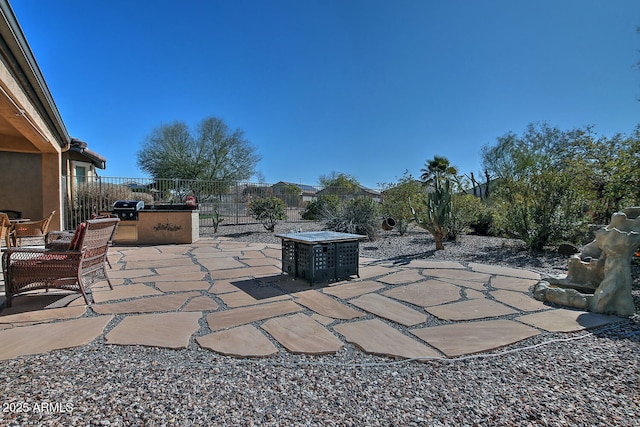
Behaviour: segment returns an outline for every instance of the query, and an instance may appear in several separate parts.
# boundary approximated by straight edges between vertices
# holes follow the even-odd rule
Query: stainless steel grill
[[[120,200],[113,203],[112,213],[118,216],[122,220],[138,220],[138,212],[144,208],[144,201],[132,200]]]

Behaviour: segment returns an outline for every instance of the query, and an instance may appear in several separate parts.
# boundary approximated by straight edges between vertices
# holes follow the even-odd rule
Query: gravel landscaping
[[[0,425],[121,426],[129,425],[316,426],[640,426],[640,326],[632,319],[612,326],[572,334],[542,334],[509,347],[489,353],[446,360],[402,361],[368,355],[348,345],[336,354],[316,357],[286,353],[267,359],[235,359],[204,350],[193,341],[186,350],[107,345],[102,338],[86,346],[0,362],[2,389]],[[419,259],[484,263],[525,268],[545,274],[565,274],[567,259],[551,250],[542,254],[532,254],[517,240],[462,235],[456,242],[445,242],[445,251],[435,251],[432,236],[418,228],[403,236],[394,231],[382,232],[379,240],[361,243],[361,257],[398,260]],[[217,234],[241,241],[280,244],[280,240],[259,225],[222,226]],[[279,223],[275,233],[318,230],[318,223]],[[634,283],[638,285],[638,265],[634,266]]]
[[[386,231],[380,230],[380,236],[374,241],[365,241],[360,244],[360,256],[369,258],[405,260],[412,259],[420,259],[438,261],[458,261],[464,263],[472,262],[528,269],[546,275],[557,276],[566,274],[568,257],[557,253],[556,248],[551,247],[542,252],[532,253],[521,240],[504,238],[472,235],[461,235],[454,241],[445,241],[445,251],[436,251],[434,240],[430,233],[419,227],[413,227],[404,235],[400,235],[396,230]],[[233,226],[221,226],[216,234],[206,229],[200,231],[210,236],[225,236],[240,241],[261,243],[280,244],[281,240],[273,235],[294,232],[323,230],[322,222],[287,222],[277,224],[275,233],[268,232],[259,224],[253,224]],[[640,263],[637,259],[632,266],[632,276],[635,289],[640,290]]]

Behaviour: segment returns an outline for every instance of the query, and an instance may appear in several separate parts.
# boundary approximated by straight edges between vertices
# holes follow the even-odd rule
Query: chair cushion
[[[72,250],[77,251],[81,249],[79,246],[83,239],[82,240],[86,227],[86,223],[83,222],[78,225],[75,232],[73,237],[69,245],[69,250]]]

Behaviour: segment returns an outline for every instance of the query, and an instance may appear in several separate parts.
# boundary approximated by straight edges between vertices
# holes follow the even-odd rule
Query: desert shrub
[[[328,229],[340,232],[350,233],[364,235],[368,236],[369,240],[375,240],[378,236],[380,227],[379,204],[368,197],[359,197],[343,203],[336,212],[325,211],[326,216],[322,218]]]
[[[325,217],[334,215],[338,210],[340,203],[339,197],[336,195],[322,195],[315,200],[309,203],[302,214],[302,218],[306,220],[320,220]]]
[[[133,192],[127,185],[121,185],[105,183],[88,183],[77,187],[74,199],[74,209],[78,211],[90,214],[98,214],[102,211],[110,211],[114,203],[119,200],[140,200],[144,201],[145,205],[153,203],[153,196],[147,193]]]
[[[252,217],[261,223],[268,231],[273,232],[278,221],[287,219],[286,212],[286,207],[284,202],[280,198],[271,196],[273,197],[262,198],[256,199],[251,202],[249,211]]]
[[[566,184],[566,176],[558,174],[551,170],[541,171],[525,180],[506,180],[499,185],[494,193],[495,208],[493,212],[495,230],[500,234],[521,239],[534,251],[542,250],[545,245],[552,244],[566,240],[582,227],[584,222],[581,204],[577,203],[574,194]]]
[[[425,193],[421,183],[405,172],[405,176],[396,183],[389,184],[383,192],[382,210],[385,216],[394,219],[396,224],[395,228],[401,235],[405,234],[414,218],[413,214],[409,205],[409,199],[417,200],[419,194]]]
[[[282,199],[288,207],[296,207],[300,206],[301,198],[301,191],[300,187],[294,184],[287,184],[277,189],[279,190],[274,191],[274,196],[275,195]]]
[[[402,217],[396,220],[395,217],[390,217],[394,219],[395,223],[395,228],[399,233],[401,235],[405,235],[406,233],[409,229],[409,227],[413,221],[413,219],[402,218]]]
[[[476,221],[479,214],[482,209],[482,202],[479,198],[469,194],[456,194],[452,196],[452,205],[451,216],[449,224],[447,238],[455,240],[458,235],[468,233],[472,224]]]
[[[573,236],[578,236],[577,231],[583,227],[586,212],[590,211],[594,217],[599,217],[602,212],[616,208],[621,195],[631,193],[626,189],[637,188],[637,181],[629,188],[628,182],[616,182],[613,163],[617,162],[615,152],[608,151],[616,145],[611,141],[592,139],[589,131],[564,132],[547,124],[530,124],[521,136],[510,132],[498,138],[495,146],[485,146],[482,153],[483,165],[490,174],[496,177],[494,190],[490,198],[493,205],[493,222],[496,233],[521,239],[533,250],[540,250],[550,244],[555,244]],[[617,166],[626,171],[637,157],[632,140],[620,147],[625,153],[634,155],[624,157]]]
[[[477,213],[473,222],[469,225],[475,234],[483,236],[491,236],[495,235],[494,227],[493,210],[488,206],[483,203]]]

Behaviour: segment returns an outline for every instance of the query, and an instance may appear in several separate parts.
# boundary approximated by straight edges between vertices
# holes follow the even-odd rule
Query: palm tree
[[[440,184],[445,178],[449,178],[457,182],[458,180],[458,171],[456,167],[450,165],[449,161],[446,157],[434,156],[433,160],[427,160],[425,163],[425,167],[421,169],[422,175],[421,173],[420,179],[425,186],[433,185],[436,180]]]

